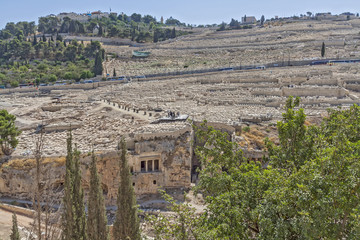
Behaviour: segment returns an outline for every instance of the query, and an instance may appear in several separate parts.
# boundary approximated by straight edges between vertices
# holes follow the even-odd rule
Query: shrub
[[[73,74],[70,72],[66,72],[64,75],[64,79],[71,80],[69,79],[73,79]]]
[[[15,80],[13,80],[13,82],[12,80],[10,84],[11,86],[12,87],[18,87],[19,86],[19,82]]]
[[[51,82],[56,82],[57,80],[57,76],[53,74],[51,74],[48,76],[48,80]]]
[[[49,68],[48,67],[46,64],[42,63],[38,65],[37,68],[37,69],[41,71],[45,71]]]
[[[250,127],[248,126],[246,126],[241,129],[245,132],[249,132],[250,131]]]

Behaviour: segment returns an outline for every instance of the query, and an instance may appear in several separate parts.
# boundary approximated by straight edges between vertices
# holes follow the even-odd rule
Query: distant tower
[[[164,22],[163,16],[161,16],[161,20],[160,21],[162,25]]]

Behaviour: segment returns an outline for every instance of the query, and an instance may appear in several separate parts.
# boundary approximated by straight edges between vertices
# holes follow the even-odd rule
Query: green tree
[[[172,30],[171,34],[171,38],[176,38],[176,33],[175,26]]]
[[[137,214],[136,198],[134,192],[132,184],[130,171],[126,155],[127,153],[126,147],[126,143],[123,137],[118,147],[119,153],[119,162],[120,172],[119,170],[120,180],[117,201],[117,207],[116,216],[113,228],[113,233],[114,239],[125,240],[125,239],[138,240],[140,239],[140,235],[139,220]]]
[[[187,239],[201,239],[201,234],[199,231],[199,216],[194,213],[196,209],[192,207],[189,203],[178,203],[168,194],[164,191],[160,189],[160,192],[167,203],[169,204],[168,209],[176,214],[165,217],[158,215],[146,215],[146,221],[150,222],[155,232],[155,239],[180,239],[178,240]]]
[[[81,79],[85,79],[92,78],[93,77],[93,73],[91,71],[85,70],[83,72],[82,70],[80,77]],[[71,80],[71,77],[70,78]]]
[[[77,51],[77,47],[71,44],[69,44],[68,47],[67,46],[64,52],[64,55],[68,61],[70,61],[74,62],[76,58]]]
[[[226,28],[226,23],[225,22],[221,22],[223,23],[221,24],[219,29],[217,30],[220,31],[224,31]]]
[[[102,61],[101,53],[98,51],[96,54],[95,58],[94,69],[93,71],[95,75],[102,75],[103,70]]]
[[[89,239],[94,240],[104,240],[109,239],[107,224],[106,210],[104,201],[103,196],[103,191],[101,187],[101,181],[97,171],[96,162],[96,157],[94,151],[92,154],[92,159],[90,167],[90,188],[88,202],[88,215],[87,222],[88,226],[88,235]]]
[[[48,80],[51,82],[56,82],[57,80],[57,76],[53,74],[51,74],[48,76]]]
[[[70,240],[74,239],[85,240],[87,239],[86,228],[86,220],[84,203],[83,198],[83,191],[81,186],[80,157],[80,152],[75,148],[73,151],[72,144],[72,134],[70,130],[67,140],[66,172],[65,175],[64,191],[63,204],[62,227],[62,240]]]
[[[64,79],[70,80],[73,79],[73,74],[70,72],[66,72],[64,75]]]
[[[230,24],[229,25],[230,27],[235,29],[240,27],[240,23],[236,20],[232,18]]]
[[[113,72],[113,77],[116,77],[116,71],[114,67]]]
[[[287,176],[285,181],[266,196],[267,204],[262,215],[265,216],[276,211],[281,218],[275,218],[262,221],[265,235],[270,235],[272,239],[277,239],[275,229],[282,229],[283,236],[295,236],[299,239],[313,239],[317,238],[336,239],[356,239],[360,232],[360,214],[358,210],[360,206],[358,199],[360,179],[356,176],[360,169],[360,165],[357,159],[357,152],[359,152],[360,129],[358,124],[360,123],[360,108],[355,105],[347,110],[329,110],[329,117],[325,118],[320,127],[314,127],[318,131],[313,131],[309,136],[315,139],[314,146],[315,155],[309,155],[298,170]],[[284,223],[283,219],[289,219]]]
[[[306,160],[312,157],[314,142],[313,138],[309,136],[309,132],[316,131],[312,126],[309,130],[305,125],[306,116],[303,109],[294,109],[300,105],[300,98],[298,97],[294,99],[291,95],[286,102],[285,109],[285,113],[282,114],[283,120],[278,122],[277,125],[279,137],[279,145],[276,145],[268,140],[264,140],[269,153],[269,160],[274,167],[278,168],[287,169],[289,172],[300,168]]]
[[[159,35],[160,33],[158,28],[157,27],[154,31],[153,36],[153,42],[155,43],[159,41]]]
[[[358,158],[360,151],[360,107],[355,105],[345,110],[329,110],[328,117],[324,119],[320,126],[304,127],[305,115],[299,105],[299,99],[290,97],[287,101],[283,118],[278,124],[279,146],[270,145],[269,157],[263,159],[263,164],[244,159],[237,143],[229,142],[227,133],[222,133],[204,125],[197,130],[196,142],[202,143],[195,151],[201,161],[200,180],[195,190],[202,193],[205,199],[205,212],[197,216],[183,208],[174,212],[184,214],[195,221],[189,222],[181,215],[169,221],[165,216],[160,216],[156,219],[154,228],[159,238],[168,239],[172,237],[176,239],[192,238],[199,239],[311,239],[357,239],[360,233],[360,188],[360,164]],[[185,229],[191,229],[192,235],[186,235]]]
[[[323,41],[321,49],[321,57],[324,57],[325,55],[325,44]]]
[[[13,213],[12,218],[12,231],[10,236],[10,240],[20,240],[20,236],[18,230],[18,228],[17,217],[15,213]]]
[[[3,109],[4,110],[0,110],[0,140],[1,150],[3,154],[7,155],[11,155],[11,154],[18,143],[17,136],[19,136],[21,133],[15,125],[15,123],[16,117],[13,115],[8,113],[7,110]]]
[[[34,47],[37,43],[37,38],[34,32],[33,41],[33,45]]]
[[[19,82],[15,80],[12,80],[10,83],[11,87],[15,87],[14,88],[19,86]]]
[[[6,79],[6,75],[2,73],[0,73],[0,81],[4,81]]]
[[[262,26],[264,24],[265,20],[264,14],[263,16],[262,14],[260,21],[260,25]]]
[[[133,13],[131,16],[131,20],[135,22],[140,22],[142,17],[141,18],[141,14],[139,14]]]

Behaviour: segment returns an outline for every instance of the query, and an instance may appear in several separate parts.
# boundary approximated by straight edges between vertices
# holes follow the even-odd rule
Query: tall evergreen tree
[[[37,43],[37,38],[34,32],[33,46],[35,46]]]
[[[103,34],[103,29],[102,25],[99,25],[98,30],[98,36],[102,36]]]
[[[260,23],[262,27],[263,23],[264,25],[265,18],[263,14],[261,17]]]
[[[139,240],[140,238],[139,220],[137,214],[136,198],[134,192],[132,184],[130,171],[126,155],[126,145],[125,140],[123,137],[119,145],[120,165],[120,170],[119,172],[120,176],[120,180],[118,192],[116,217],[113,228],[113,233],[114,239],[121,240],[129,239],[134,240]]]
[[[74,164],[75,170],[74,175],[73,196],[74,196],[73,201],[75,209],[75,235],[76,237],[72,239],[86,240],[87,238],[86,225],[86,218],[84,202],[84,195],[83,190],[81,186],[81,182],[82,176],[81,178],[80,159],[80,153],[75,147],[74,154]]]
[[[172,30],[171,34],[171,38],[176,38],[176,33],[175,26]]]
[[[114,67],[113,72],[113,77],[116,77],[116,71]]]
[[[103,71],[102,60],[101,54],[102,53],[98,52],[96,54],[94,66],[94,71],[93,71],[95,75],[101,75]]]
[[[56,41],[63,41],[63,40],[62,36],[57,33],[56,37]]]
[[[321,57],[324,57],[325,55],[325,44],[323,41],[321,51]]]
[[[92,159],[90,167],[90,187],[88,203],[88,219],[87,223],[89,227],[87,230],[88,236],[90,240],[105,240],[109,239],[107,224],[106,210],[105,207],[101,185],[101,181],[98,174],[96,164],[96,157],[93,151],[92,155]]]
[[[83,191],[81,187],[81,178],[80,165],[79,161],[80,155],[79,151],[75,147],[74,151],[72,148],[72,135],[70,130],[67,142],[66,171],[65,177],[64,190],[65,191],[63,201],[64,208],[63,212],[62,221],[62,240],[70,240],[74,239],[85,240],[87,239],[86,232],[86,225],[85,210],[83,200]]]
[[[18,227],[17,218],[15,213],[13,213],[12,220],[12,232],[10,236],[10,240],[20,240],[20,236],[18,231]]]
[[[159,41],[159,30],[157,29],[155,29],[153,36],[153,42],[155,43]]]

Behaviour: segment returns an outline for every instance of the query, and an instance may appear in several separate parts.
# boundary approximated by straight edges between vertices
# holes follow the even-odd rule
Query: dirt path
[[[4,210],[0,209],[0,239],[2,240],[6,240],[10,239],[11,230],[12,226],[12,213]],[[29,228],[33,220],[32,219],[21,215],[17,215],[18,225],[20,229],[23,227]],[[19,232],[21,232],[21,236],[24,236],[22,231]]]

